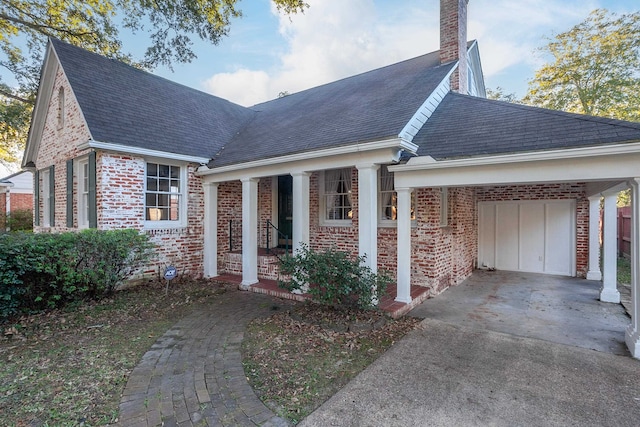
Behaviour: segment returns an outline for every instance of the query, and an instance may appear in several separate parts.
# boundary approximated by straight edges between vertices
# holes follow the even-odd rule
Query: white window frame
[[[325,171],[321,171],[319,174],[319,222],[321,226],[351,226],[352,222],[352,218],[344,219],[328,219],[326,213],[326,201],[325,178]],[[337,168],[350,171],[347,176],[351,179],[353,171],[351,167],[346,168]],[[352,190],[349,190],[352,198],[351,203],[351,212],[353,212],[353,195]]]
[[[187,164],[179,162],[174,162],[164,159],[159,159],[149,158],[145,159],[144,176],[144,192],[143,196],[144,210],[143,214],[144,222],[144,227],[148,229],[177,228],[186,226],[187,220],[187,197],[188,193]],[[147,220],[147,210],[149,209],[147,205],[147,194],[150,190],[146,187],[148,183],[147,174],[149,163],[163,166],[180,167],[179,178],[179,183],[180,187],[178,192],[161,193],[161,194],[178,195],[178,220]]]
[[[76,171],[77,183],[76,187],[77,195],[76,199],[77,201],[77,227],[81,229],[89,228],[89,204],[88,200],[89,194],[89,166],[88,157],[84,157],[76,161]]]
[[[51,177],[50,170],[51,169],[47,168],[40,171],[40,175],[42,180],[42,184],[40,188],[42,195],[42,205],[43,203],[42,212],[43,217],[42,224],[43,227],[51,227],[51,203],[53,203],[50,191],[50,183]]]
[[[397,219],[393,219],[385,218],[382,211],[383,209],[383,201],[382,178],[383,169],[391,165],[381,165],[378,171],[378,209],[377,207],[378,215],[378,227],[397,227]],[[414,216],[411,220],[412,226],[416,225],[417,212],[416,211],[416,195],[417,189],[411,192],[411,206],[414,212]],[[397,192],[395,190],[395,184],[394,186],[394,190],[390,191],[397,196]],[[389,171],[387,172],[393,175],[394,172]],[[397,198],[396,200],[396,208],[397,206]]]

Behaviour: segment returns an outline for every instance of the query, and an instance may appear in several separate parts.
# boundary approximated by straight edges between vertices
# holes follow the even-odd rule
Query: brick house
[[[6,219],[14,212],[22,211],[27,212],[31,212],[33,208],[33,174],[29,171],[21,171],[0,179],[0,230],[8,229],[9,225]]]
[[[129,227],[147,233],[158,246],[159,265],[173,264],[196,275],[239,274],[245,289],[277,274],[275,264],[261,249],[289,240],[295,251],[302,243],[318,249],[333,246],[364,256],[371,269],[386,268],[396,276],[398,304],[412,304],[412,286],[425,288],[429,296],[464,281],[478,267],[603,279],[602,300],[619,299],[610,266],[614,261],[606,243],[613,237],[605,229],[604,278],[600,271],[597,226],[601,196],[605,198],[605,222],[617,192],[630,186],[637,196],[640,179],[640,124],[573,114],[486,99],[478,45],[466,37],[466,0],[441,0],[441,50],[247,108],[51,39],[48,46],[23,167],[34,171],[36,232],[72,230],[88,227],[107,229]],[[633,289],[636,304],[626,340],[634,355],[640,355],[639,285],[636,248]],[[634,225],[639,221],[640,203],[635,195]],[[278,236],[270,224],[288,236]]]

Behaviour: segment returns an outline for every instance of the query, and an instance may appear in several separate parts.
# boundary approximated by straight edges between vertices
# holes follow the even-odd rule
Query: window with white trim
[[[397,219],[397,193],[394,186],[394,173],[388,170],[387,165],[382,165],[379,170],[378,202],[379,206],[379,222],[382,224],[394,224]],[[411,219],[412,221],[416,219],[415,208],[415,190],[411,194]]]
[[[184,168],[176,165],[147,162],[146,171],[145,212],[145,220],[167,225],[179,223],[183,218],[183,202],[184,198],[183,194],[185,185]]]
[[[40,172],[42,179],[42,184],[41,189],[43,197],[42,196],[43,204],[42,213],[43,217],[43,221],[42,225],[45,227],[49,227],[52,225],[51,208],[53,201],[53,196],[50,190],[52,185],[51,181],[52,179],[50,169],[45,169]]]
[[[78,180],[78,185],[77,190],[78,196],[78,228],[89,228],[89,166],[87,158],[78,161],[78,168],[77,172]]]
[[[338,169],[326,170],[320,177],[320,219],[323,224],[332,225],[345,225],[351,223],[352,213],[351,175],[352,171],[350,167],[343,169]]]

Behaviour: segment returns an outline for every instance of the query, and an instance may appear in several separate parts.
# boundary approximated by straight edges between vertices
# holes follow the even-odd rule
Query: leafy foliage
[[[383,294],[391,279],[385,272],[375,273],[368,267],[363,265],[364,257],[351,258],[347,252],[339,251],[334,247],[321,252],[317,252],[307,246],[303,246],[300,251],[293,256],[287,256],[281,259],[280,268],[280,273],[289,276],[289,280],[279,280],[279,286],[290,291],[303,291],[308,289],[313,301],[338,308],[360,308],[367,309],[375,307],[376,303],[375,298],[379,295]]]
[[[487,98],[489,99],[502,101],[514,103],[522,103],[522,101],[518,99],[516,93],[505,93],[502,87],[499,86],[494,90],[487,88],[486,93],[487,91]]]
[[[21,233],[7,233],[0,235],[0,318],[14,315],[21,312],[32,312],[62,306],[70,302],[85,299],[97,299],[111,294],[120,283],[149,259],[152,253],[152,246],[147,237],[134,230],[118,230],[108,231],[87,230],[77,233],[43,234]]]
[[[81,47],[88,50],[144,68],[151,69],[160,64],[171,67],[173,63],[191,62],[196,56],[192,48],[194,37],[216,44],[229,33],[231,20],[243,16],[237,5],[239,0],[67,0],[7,0],[0,3],[0,65],[17,81],[17,86],[12,88],[0,79],[0,115],[2,123],[0,139],[0,161],[15,162],[15,158],[24,147],[31,110],[35,97],[47,37],[53,37]],[[123,52],[119,30],[148,34],[150,42],[143,57],[136,60],[129,54]],[[272,0],[279,10],[288,14],[303,12],[308,6],[303,0]]]
[[[9,230],[14,231],[32,231],[33,227],[33,215],[31,209],[17,209],[11,211],[6,220]]]
[[[566,32],[557,35],[540,51],[551,56],[552,60],[537,71],[535,77],[530,83],[525,101],[530,104],[558,110],[636,121],[640,120],[640,12],[618,16],[605,10],[599,9],[592,12],[587,19]]]

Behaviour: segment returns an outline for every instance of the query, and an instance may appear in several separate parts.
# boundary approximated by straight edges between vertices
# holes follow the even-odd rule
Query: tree
[[[515,103],[522,103],[522,101],[518,99],[516,93],[505,93],[502,87],[498,86],[495,90],[488,88],[486,90],[486,95],[488,99],[508,102]]]
[[[590,14],[587,19],[566,32],[556,35],[541,51],[551,56],[552,60],[537,71],[534,78],[529,84],[529,89],[525,101],[530,104],[558,110],[622,119],[640,121],[640,12],[618,15],[598,8]]]
[[[237,5],[238,0],[4,0],[0,3],[0,50],[2,56],[0,64],[16,81],[16,87],[10,88],[0,77],[0,113],[2,119],[0,142],[0,159],[7,160],[6,153],[14,152],[16,138],[24,140],[25,130],[19,128],[21,121],[30,114],[38,83],[39,73],[47,38],[54,37],[94,52],[150,70],[159,64],[171,67],[171,63],[188,63],[196,57],[192,47],[192,38],[196,37],[216,44],[229,32],[231,20],[243,16]],[[126,29],[135,33],[144,32],[150,35],[150,43],[143,58],[135,59],[123,51],[118,29]],[[302,12],[309,6],[302,0],[272,0],[279,10],[287,14]]]

